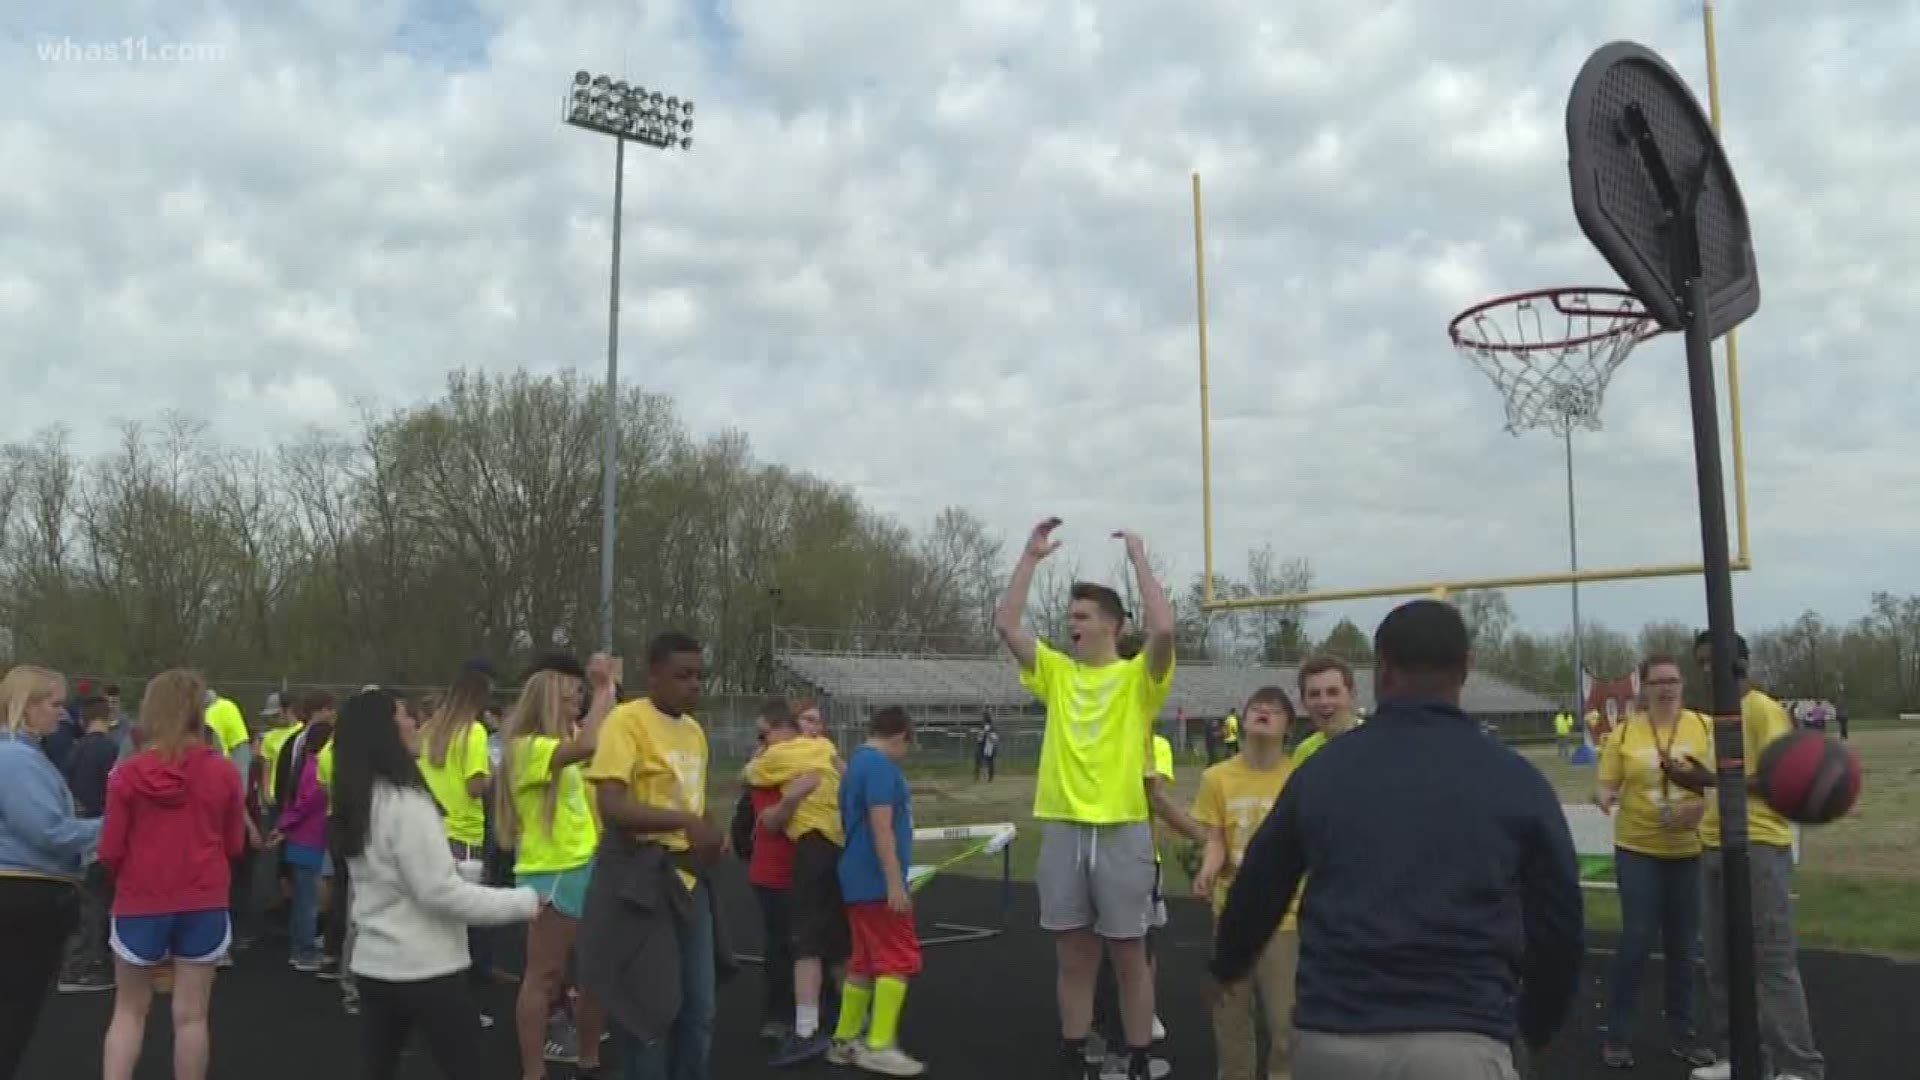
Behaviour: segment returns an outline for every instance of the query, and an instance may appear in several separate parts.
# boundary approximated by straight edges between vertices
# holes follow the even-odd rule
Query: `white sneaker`
[[[1692,1080],[1731,1080],[1732,1069],[1730,1060],[1723,1060],[1710,1065],[1700,1067],[1693,1070],[1690,1075]]]
[[[908,1055],[897,1046],[877,1049],[860,1044],[855,1048],[854,1065],[865,1071],[893,1077],[917,1077],[925,1072],[926,1066]]]
[[[1167,1035],[1167,1029],[1159,1016],[1155,1015],[1153,1019],[1152,1030],[1152,1041],[1156,1043],[1166,1040]]]

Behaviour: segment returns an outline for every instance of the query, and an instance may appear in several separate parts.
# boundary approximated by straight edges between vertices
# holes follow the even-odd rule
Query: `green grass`
[[[1920,896],[1920,725],[1856,724],[1852,741],[1865,761],[1866,782],[1859,805],[1842,821],[1803,832],[1803,861],[1795,876],[1797,924],[1803,946],[1920,958],[1920,918],[1914,917],[1914,897]],[[1014,822],[1022,828],[1011,849],[1013,871],[1020,880],[1031,880],[1040,838],[1032,823],[1033,774],[1029,769],[1003,768],[994,783],[974,783],[970,763],[942,761],[909,764],[918,826]],[[1554,784],[1564,802],[1583,802],[1591,796],[1594,772],[1562,763],[1549,747],[1524,750]],[[1607,891],[1587,890],[1589,927],[1601,931],[1618,930],[1618,900]],[[1188,803],[1198,783],[1201,762],[1183,759],[1177,766],[1176,798]],[[998,875],[998,860],[973,860],[954,866],[952,873]],[[1183,896],[1188,885],[1177,858],[1169,855],[1168,893]]]

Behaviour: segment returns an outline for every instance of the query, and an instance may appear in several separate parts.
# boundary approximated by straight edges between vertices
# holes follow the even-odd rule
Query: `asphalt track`
[[[1032,888],[1014,886],[1007,934],[995,939],[928,948],[926,971],[909,996],[902,1032],[903,1045],[929,1064],[929,1076],[1018,1080],[1047,1077],[1056,1041],[1051,945],[1039,930]],[[339,1080],[359,1076],[356,1021],[341,1013],[336,986],[290,971],[279,943],[270,940],[247,953],[219,980],[212,1012],[215,1079],[241,1080],[270,1076],[292,1080]],[[1901,1049],[1912,1003],[1920,1000],[1920,965],[1812,951],[1801,959],[1817,1036],[1834,1078],[1889,1080],[1920,1075]],[[1161,955],[1160,1010],[1170,1034],[1162,1052],[1172,1063],[1174,1078],[1213,1076],[1209,1020],[1196,992],[1208,942],[1207,914],[1198,903],[1177,903]],[[72,1080],[99,1076],[100,1043],[111,1008],[111,994],[57,996],[49,1002],[21,1075],[24,1080]],[[722,991],[714,1047],[714,1080],[732,1080],[771,1075],[756,1037],[760,970],[750,965]],[[1570,1080],[1616,1076],[1597,1062],[1595,1029],[1605,955],[1592,956],[1584,1000],[1548,1060],[1547,1077]],[[923,929],[938,919],[977,924],[994,922],[999,908],[998,884],[947,875],[919,895]],[[163,1004],[155,1005],[140,1080],[170,1077],[170,1036]],[[1627,1076],[1681,1079],[1687,1074],[1682,1064],[1664,1057],[1656,1038],[1640,1046],[1641,1066]],[[756,945],[758,920],[745,887],[733,879],[726,886],[743,945]],[[504,1024],[481,1036],[496,1048],[497,1071],[477,1080],[516,1078],[512,1036]],[[1657,1037],[1657,962],[1643,992],[1642,1031]],[[485,1001],[504,1022],[511,1012],[511,988],[489,988]],[[438,1075],[422,1055],[412,1052],[401,1076],[423,1080]],[[803,1076],[853,1075],[823,1064],[787,1074]],[[556,1065],[555,1080],[571,1074]]]

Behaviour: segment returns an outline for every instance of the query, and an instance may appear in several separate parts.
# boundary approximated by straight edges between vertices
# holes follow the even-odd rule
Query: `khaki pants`
[[[1264,1013],[1270,1037],[1267,1080],[1292,1080],[1291,1057],[1292,1027],[1291,1016],[1295,998],[1295,980],[1299,955],[1299,939],[1296,931],[1279,931],[1270,940],[1257,963],[1252,978],[1225,989],[1212,1014],[1219,1080],[1256,1080],[1255,1007]]]

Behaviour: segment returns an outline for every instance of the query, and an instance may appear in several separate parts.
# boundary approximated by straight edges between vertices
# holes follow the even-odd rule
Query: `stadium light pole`
[[[607,355],[605,437],[603,452],[603,486],[600,619],[602,649],[614,652],[614,601],[618,435],[618,329],[625,144],[633,142],[659,150],[692,149],[693,101],[580,69],[575,73],[562,109],[566,124],[615,139],[615,158]]]

